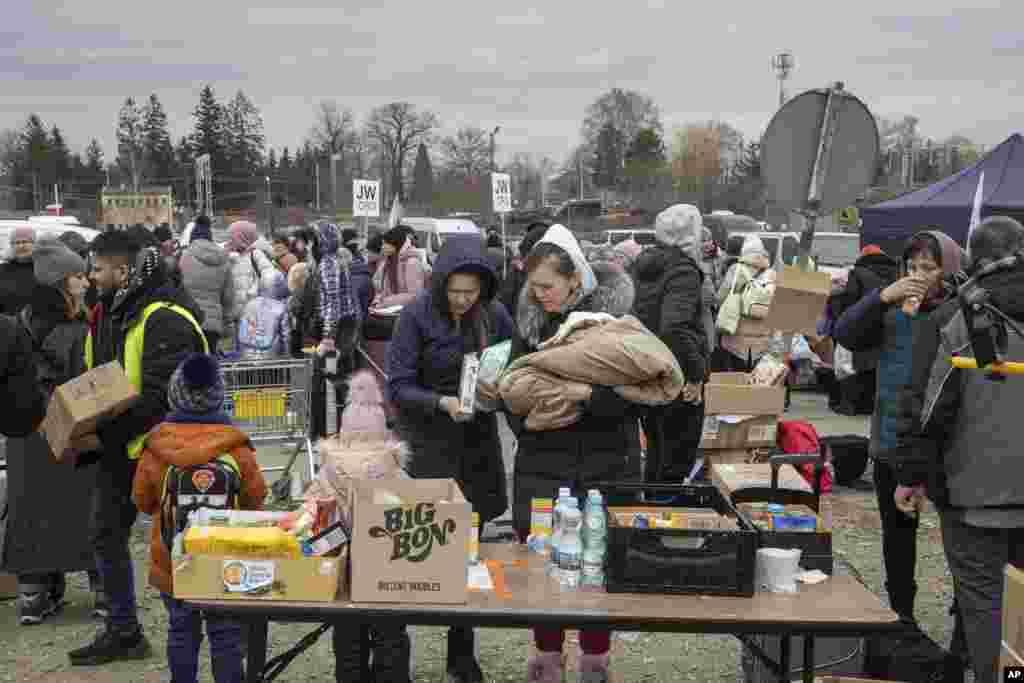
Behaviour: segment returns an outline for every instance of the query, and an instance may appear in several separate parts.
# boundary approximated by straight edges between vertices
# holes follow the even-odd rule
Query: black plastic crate
[[[707,508],[737,521],[736,530],[702,530],[624,527],[619,525],[614,515],[608,515],[608,553],[606,573],[606,590],[610,593],[706,594],[751,597],[755,588],[755,557],[758,540],[757,532],[748,520],[738,514],[734,507],[713,485],[675,485],[619,484],[594,484],[599,490],[615,492],[636,491],[645,493],[644,507],[664,507]]]

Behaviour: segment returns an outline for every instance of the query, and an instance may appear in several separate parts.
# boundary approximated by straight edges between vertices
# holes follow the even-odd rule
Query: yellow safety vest
[[[147,306],[142,312],[141,319],[130,328],[126,334],[122,356],[119,360],[130,383],[140,392],[142,391],[142,361],[144,346],[145,327],[149,317],[158,310],[167,309],[180,315],[190,322],[202,340],[204,353],[209,353],[209,345],[199,324],[188,310],[178,305],[165,302],[155,302]],[[127,452],[129,459],[137,459],[141,454],[148,434],[141,434],[128,443]],[[91,331],[86,340],[85,352],[86,368],[91,370],[94,362],[94,356]]]

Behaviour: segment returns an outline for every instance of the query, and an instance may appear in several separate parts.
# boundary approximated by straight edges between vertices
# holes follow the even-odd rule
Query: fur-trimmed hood
[[[631,313],[635,297],[635,285],[630,275],[605,263],[596,263],[591,265],[596,281],[596,287],[591,293],[582,297],[557,315],[548,314],[533,297],[529,286],[523,288],[518,299],[516,321],[518,330],[522,338],[534,348],[548,336],[545,331],[554,323],[574,311],[597,313],[605,313],[618,317]]]

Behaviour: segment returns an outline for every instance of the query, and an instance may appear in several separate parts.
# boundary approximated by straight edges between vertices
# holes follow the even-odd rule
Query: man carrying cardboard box
[[[185,292],[175,287],[165,272],[162,258],[155,248],[144,248],[130,233],[114,232],[101,235],[93,242],[94,262],[91,277],[100,294],[86,346],[86,364],[89,369],[110,361],[120,362],[130,382],[138,389],[141,398],[126,412],[102,423],[97,430],[100,451],[78,455],[79,463],[99,462],[93,507],[93,540],[99,573],[109,599],[110,613],[105,627],[92,643],[68,654],[73,665],[96,665],[123,659],[137,659],[149,656],[150,649],[137,618],[133,567],[127,543],[138,512],[131,498],[133,480],[147,432],[162,421],[169,409],[167,395],[169,381],[178,364],[191,352],[208,352],[197,307]]]

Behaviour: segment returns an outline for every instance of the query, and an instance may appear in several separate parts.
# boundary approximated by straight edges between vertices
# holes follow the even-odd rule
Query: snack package
[[[547,554],[549,550],[550,539],[552,535],[554,501],[549,498],[533,498],[531,502],[531,521],[530,532],[527,543],[529,549],[540,554]]]
[[[762,386],[781,386],[784,382],[789,369],[786,364],[770,353],[762,356],[751,373],[750,378],[750,384]]]
[[[509,362],[511,350],[511,341],[506,341],[501,343],[488,347],[481,353],[478,375],[478,382],[484,382],[497,388],[499,378]],[[478,394],[476,400],[476,408],[482,412],[493,412],[500,407],[500,400],[490,400],[483,398]]]
[[[256,558],[275,558],[296,559],[302,557],[301,547],[297,538],[278,527],[237,527],[193,526],[186,530],[184,536],[184,552],[188,554],[207,555],[225,555]]]
[[[476,395],[480,365],[480,359],[476,353],[468,353],[463,358],[459,395],[460,407],[460,413],[468,417],[474,414],[476,407]]]

